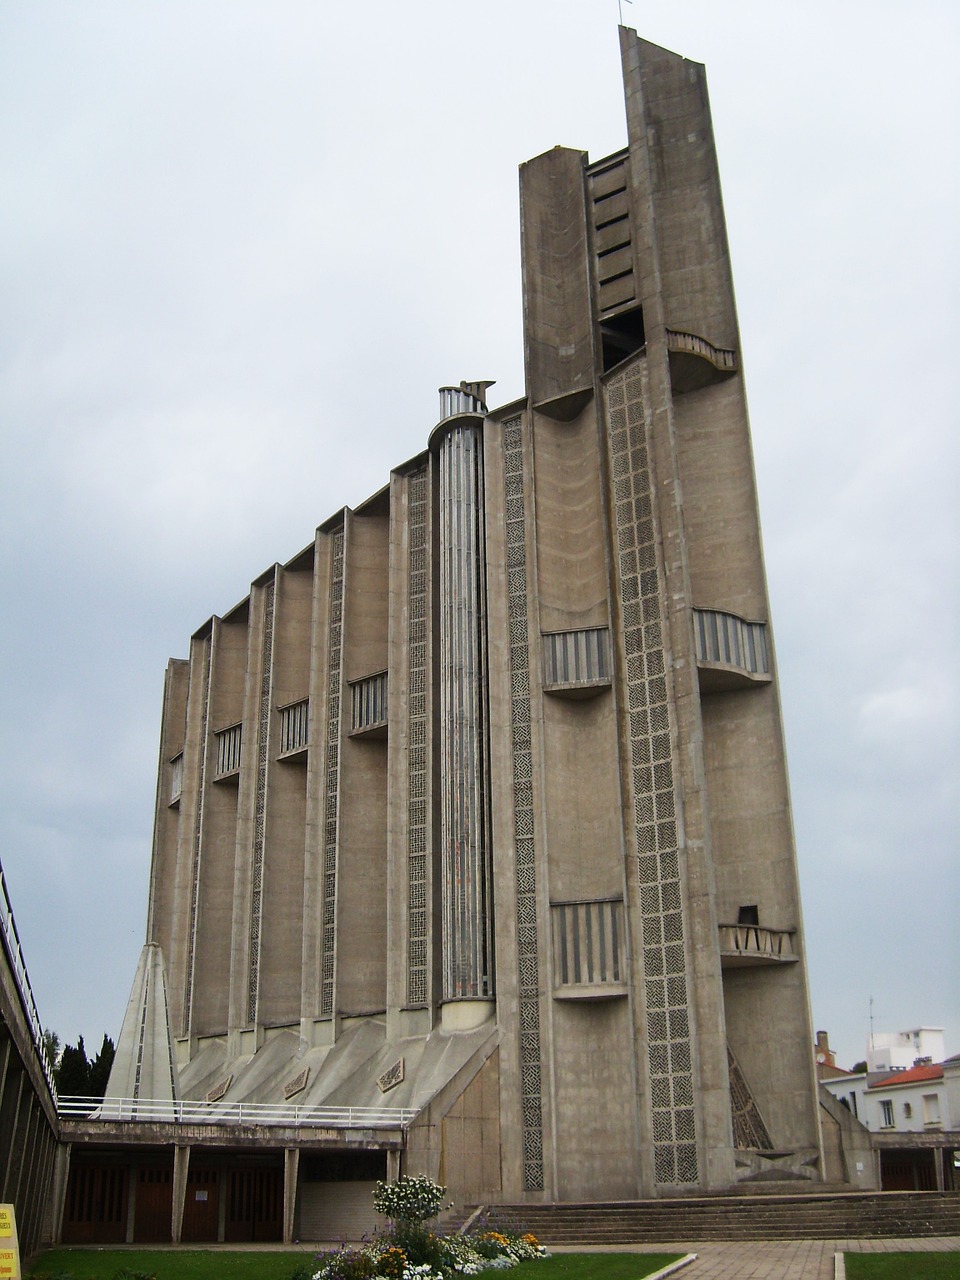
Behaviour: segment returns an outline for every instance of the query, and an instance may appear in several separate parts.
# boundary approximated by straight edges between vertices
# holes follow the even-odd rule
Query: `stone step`
[[[651,1242],[692,1239],[838,1238],[862,1236],[904,1237],[960,1234],[960,1193],[913,1192],[845,1193],[831,1194],[724,1197],[630,1202],[542,1205],[499,1205],[486,1208],[482,1216],[485,1225],[531,1231],[546,1244]],[[451,1225],[457,1226],[468,1218],[476,1206],[466,1206]]]

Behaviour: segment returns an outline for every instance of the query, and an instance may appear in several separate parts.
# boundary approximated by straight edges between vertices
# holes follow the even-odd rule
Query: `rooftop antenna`
[[[622,4],[623,0],[618,0],[619,25],[623,27],[623,21]],[[627,4],[632,4],[634,0],[626,0]]]
[[[869,1038],[869,1044],[871,1051],[875,1048],[874,1041],[874,1015],[873,1011],[874,1007],[874,999],[872,995],[869,998],[869,1025],[870,1029]]]

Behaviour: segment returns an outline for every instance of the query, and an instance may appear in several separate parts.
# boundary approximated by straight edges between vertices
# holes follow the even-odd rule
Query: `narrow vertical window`
[[[178,803],[182,794],[183,772],[183,753],[179,752],[170,762],[170,784],[169,801],[171,805]]]
[[[217,757],[215,778],[220,779],[237,775],[240,767],[242,739],[242,724],[237,724],[216,733]]]
[[[371,736],[382,736],[386,731],[388,715],[387,707],[388,681],[387,672],[381,672],[350,684],[352,708],[351,734],[367,734]]]
[[[280,756],[286,756],[296,753],[301,753],[307,748],[309,740],[309,699],[304,699],[280,708]]]

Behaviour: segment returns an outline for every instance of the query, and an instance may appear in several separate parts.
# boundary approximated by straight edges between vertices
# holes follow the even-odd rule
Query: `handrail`
[[[43,1030],[32,991],[2,867],[0,862],[0,934],[17,987],[24,1014],[30,1027],[32,1037],[42,1070],[55,1102],[57,1097],[52,1068],[43,1041]]]
[[[182,1124],[246,1124],[294,1127],[309,1126],[331,1128],[406,1128],[419,1113],[413,1108],[294,1106],[283,1104],[187,1100],[76,1096],[61,1096],[57,1102],[61,1119],[81,1119],[97,1122],[148,1122]]]

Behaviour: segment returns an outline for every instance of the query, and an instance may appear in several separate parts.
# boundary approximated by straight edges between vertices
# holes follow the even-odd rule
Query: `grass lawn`
[[[289,1280],[297,1267],[312,1263],[315,1255],[312,1249],[291,1252],[198,1250],[129,1250],[57,1248],[43,1253],[25,1273],[25,1277],[82,1280],[112,1280],[118,1272],[148,1275],[160,1280],[253,1280]]]
[[[845,1253],[844,1258],[847,1280],[957,1280],[960,1275],[960,1253],[954,1252],[924,1253],[918,1252],[903,1252],[899,1253]]]
[[[297,1252],[241,1252],[189,1250],[86,1250],[56,1249],[43,1254],[24,1275],[38,1280],[42,1277],[82,1280],[111,1280],[119,1272],[140,1273],[162,1280],[249,1280],[289,1280],[296,1268],[312,1262],[315,1253],[307,1248]],[[525,1262],[508,1271],[510,1280],[640,1280],[678,1258],[678,1254],[561,1254],[548,1259]],[[490,1271],[491,1280],[505,1273]],[[945,1271],[929,1274],[939,1277],[951,1274]]]

